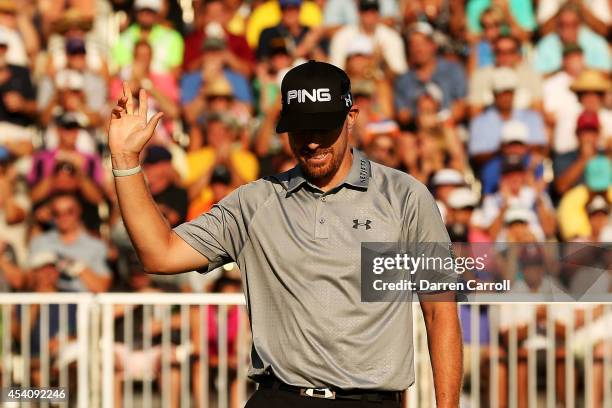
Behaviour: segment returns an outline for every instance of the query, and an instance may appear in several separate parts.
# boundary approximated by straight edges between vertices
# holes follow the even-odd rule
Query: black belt
[[[275,379],[271,379],[259,383],[259,388],[265,388],[286,391],[309,397],[329,399],[339,399],[356,400],[377,401],[388,400],[401,402],[403,393],[398,391],[382,391],[376,390],[354,389],[345,390],[332,388],[306,388],[290,385]]]

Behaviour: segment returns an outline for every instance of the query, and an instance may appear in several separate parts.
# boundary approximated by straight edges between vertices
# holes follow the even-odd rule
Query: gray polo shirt
[[[271,371],[284,382],[301,387],[328,387],[395,390],[404,390],[414,383],[412,331],[412,302],[361,302],[360,242],[448,242],[449,238],[434,200],[424,185],[408,174],[372,162],[354,148],[352,167],[345,181],[325,194],[305,179],[299,167],[241,186],[207,212],[190,222],[177,226],[174,230],[180,237],[210,260],[209,270],[232,260],[240,266],[248,306],[253,338],[251,378]]]

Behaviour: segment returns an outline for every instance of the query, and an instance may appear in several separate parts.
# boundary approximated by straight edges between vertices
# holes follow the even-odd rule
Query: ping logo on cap
[[[317,89],[312,89],[312,93],[305,89],[289,90],[287,93],[287,104],[291,103],[292,99],[297,99],[297,103],[302,103],[306,102],[306,98],[312,102],[327,102],[331,101],[331,94],[329,88],[319,88]]]

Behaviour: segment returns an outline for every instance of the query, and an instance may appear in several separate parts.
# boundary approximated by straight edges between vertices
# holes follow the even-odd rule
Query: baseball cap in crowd
[[[504,144],[516,143],[527,144],[529,131],[527,127],[524,123],[519,121],[514,120],[504,123],[502,128],[501,137],[501,143]]]
[[[143,162],[145,164],[154,164],[162,162],[168,162],[172,160],[172,155],[170,151],[164,147],[159,145],[153,145],[146,149],[145,156]]]
[[[520,155],[510,155],[505,157],[502,163],[501,168],[501,174],[506,174],[516,172],[521,172],[525,171],[525,165],[523,159]]]
[[[218,183],[226,185],[231,185],[231,174],[229,170],[226,166],[218,165],[213,170],[211,177],[210,184]]]
[[[599,192],[603,192],[608,190],[610,186],[612,178],[612,168],[609,157],[600,155],[589,160],[586,165],[584,175],[585,182],[588,188],[592,191]]]
[[[475,208],[478,203],[478,197],[470,188],[466,187],[461,187],[453,190],[448,197],[448,204],[450,208],[457,209]]]
[[[369,97],[374,94],[376,89],[376,85],[373,80],[365,79],[357,79],[352,86],[352,92],[354,97],[362,96]]]
[[[444,168],[437,171],[433,177],[432,181],[432,185],[436,187],[445,185],[454,186],[462,186],[466,185],[464,177],[461,172],[455,169],[448,168]]]
[[[81,38],[69,38],[66,42],[65,49],[66,47],[66,53],[69,55],[85,54],[86,52],[86,48],[85,41]]]
[[[331,64],[312,60],[306,63],[297,66],[288,71],[281,83],[282,105],[280,117],[276,129],[277,133],[300,130],[335,129],[342,126],[353,104],[351,92],[350,79],[344,71]]]
[[[228,80],[224,79],[220,79],[211,82],[206,85],[204,91],[204,95],[207,97],[233,97],[234,95],[233,89],[231,85]]]
[[[353,37],[351,41],[347,46],[346,50],[346,54],[347,58],[351,56],[358,55],[362,55],[369,56],[374,53],[374,43],[372,39],[368,36],[363,34],[358,34],[357,36]]]
[[[609,204],[605,198],[601,195],[595,195],[588,203],[586,207],[587,213],[591,215],[598,212],[602,212],[609,213],[610,207],[609,209]]]
[[[297,7],[301,6],[302,2],[302,0],[279,0],[279,4],[281,8],[292,7]]]
[[[599,117],[597,112],[589,111],[583,111],[579,116],[577,120],[576,127],[576,131],[577,133],[581,131],[585,130],[600,131],[600,124]]]
[[[69,69],[63,69],[56,74],[55,82],[56,88],[64,90],[83,91],[85,83],[84,75],[77,71]]]
[[[42,267],[48,265],[53,265],[57,262],[59,258],[58,258],[57,254],[51,251],[39,251],[41,252],[34,253],[31,258],[29,262],[29,266],[33,269]]]
[[[60,18],[53,25],[53,29],[61,34],[64,34],[68,31],[74,29],[84,31],[89,31],[93,26],[93,17],[88,15],[84,15],[80,10],[80,9],[72,7],[65,10]]]
[[[494,92],[499,93],[497,92],[511,91],[515,90],[518,84],[518,78],[516,73],[513,69],[505,67],[502,67],[494,69],[493,74],[492,86]]]
[[[135,0],[134,4],[134,8],[137,10],[152,10],[156,12],[160,11],[162,7],[162,0]]]
[[[379,10],[379,4],[378,0],[359,0],[359,11],[375,10]]]
[[[367,123],[364,134],[362,139],[362,143],[367,146],[372,140],[378,136],[386,135],[390,136],[394,138],[398,137],[400,133],[400,129],[398,125],[395,121],[391,120],[382,120],[384,121],[372,122]]]
[[[420,22],[413,23],[410,27],[408,31],[409,34],[415,33],[419,33],[429,38],[433,39],[434,35],[434,30],[432,26],[428,23],[423,21],[418,21]]]
[[[508,225],[519,222],[522,223],[528,223],[531,215],[531,213],[528,209],[521,207],[512,207],[507,209],[504,215],[504,223]]]
[[[55,122],[58,127],[65,129],[78,129],[83,128],[82,124],[78,117],[75,113],[69,112],[65,112],[55,117]]]

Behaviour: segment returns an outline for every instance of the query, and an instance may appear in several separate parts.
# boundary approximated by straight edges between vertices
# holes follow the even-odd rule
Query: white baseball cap
[[[475,208],[478,202],[478,198],[474,192],[470,188],[466,187],[461,187],[453,190],[450,194],[448,198],[448,204],[451,208],[456,209],[460,209],[470,207]]]
[[[432,182],[433,186],[448,185],[452,185],[461,186],[465,185],[465,180],[461,172],[457,170],[449,168],[445,168],[437,171],[433,177]]]
[[[531,216],[531,212],[527,209],[522,207],[512,207],[507,209],[504,215],[504,220],[505,224],[510,224],[516,222],[521,222],[528,223]]]
[[[158,12],[161,10],[162,6],[162,0],[135,0],[134,5],[135,10],[150,9]]]
[[[347,46],[346,53],[347,57],[355,55],[372,55],[374,52],[374,43],[372,39],[366,35],[360,34],[353,38]]]
[[[55,264],[58,259],[56,253],[49,251],[41,251],[32,255],[29,264],[32,269],[41,267],[50,264]]]
[[[73,70],[69,69],[65,69],[60,71],[56,75],[56,79],[55,81],[57,88],[61,89],[78,90],[84,90],[85,81],[84,76],[80,72]]]
[[[505,67],[496,68],[493,73],[493,84],[492,82],[494,92],[499,92],[511,90],[515,90],[518,85],[518,78],[516,73],[513,69]]]
[[[518,143],[527,144],[529,131],[527,127],[523,122],[513,120],[505,123],[502,128],[501,135],[501,143]]]

